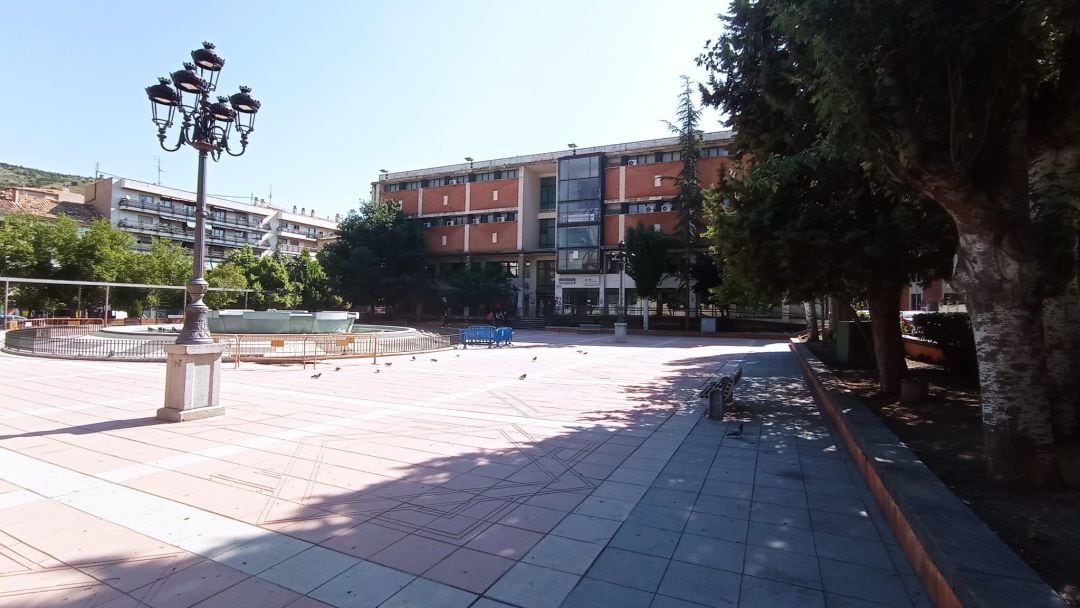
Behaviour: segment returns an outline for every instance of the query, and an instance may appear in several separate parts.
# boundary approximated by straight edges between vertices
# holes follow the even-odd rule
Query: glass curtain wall
[[[560,159],[558,166],[557,231],[556,250],[557,269],[559,273],[599,273],[601,268],[601,240],[604,156],[599,155],[577,157],[573,156]]]

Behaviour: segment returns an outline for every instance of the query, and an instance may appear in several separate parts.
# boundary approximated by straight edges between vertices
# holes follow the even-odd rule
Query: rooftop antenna
[[[161,175],[163,171],[161,167],[161,159],[158,155],[155,158],[157,166],[157,180],[156,184],[160,186],[161,184]]]
[[[272,205],[272,183],[270,183],[269,188],[269,192],[268,196],[269,200],[269,205],[273,206]]]

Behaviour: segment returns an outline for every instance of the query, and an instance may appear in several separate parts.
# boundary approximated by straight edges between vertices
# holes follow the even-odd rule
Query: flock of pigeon
[[[311,375],[311,379],[318,379],[322,377],[322,372]],[[575,352],[582,355],[588,355],[589,352],[578,349]],[[524,381],[527,377],[527,373],[523,373],[517,378]],[[388,368],[392,366],[394,362],[384,362],[383,366]],[[431,358],[430,360],[433,364],[438,362],[438,358]],[[335,367],[333,371],[337,372],[343,369],[340,367]],[[410,361],[416,361],[417,359],[415,355],[412,355]],[[377,367],[373,372],[377,374],[381,372]],[[537,361],[538,357],[534,356],[531,360],[533,362]],[[454,354],[455,358],[460,356],[460,354]]]

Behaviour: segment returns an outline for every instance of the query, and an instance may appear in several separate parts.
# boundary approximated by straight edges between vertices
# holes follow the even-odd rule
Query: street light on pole
[[[618,323],[626,323],[625,316],[626,308],[624,284],[626,253],[624,241],[618,242],[618,251],[617,258],[619,261],[619,310],[617,320]]]
[[[146,88],[147,96],[151,102],[153,121],[158,127],[157,135],[161,148],[170,152],[177,151],[186,144],[199,151],[196,196],[196,230],[194,248],[193,276],[186,288],[191,301],[186,305],[184,324],[176,344],[212,344],[206,320],[209,308],[202,301],[209,287],[203,276],[205,267],[206,163],[208,156],[217,162],[223,152],[233,156],[240,156],[245,152],[256,114],[262,104],[251,96],[249,87],[241,86],[238,92],[229,97],[219,96],[213,102],[211,97],[217,87],[217,80],[225,60],[216,54],[214,44],[205,41],[202,48],[191,52],[192,62],[184,62],[184,69],[171,73],[171,79],[159,78],[159,83]],[[166,145],[168,131],[173,125],[177,109],[182,120],[174,145]],[[239,150],[234,150],[229,138],[234,124],[240,137]]]
[[[223,152],[231,156],[241,156],[246,150],[261,103],[252,97],[250,88],[242,85],[234,95],[213,97],[224,61],[216,52],[213,44],[204,41],[202,48],[191,51],[191,62],[184,62],[183,68],[145,89],[151,103],[152,120],[157,127],[159,144],[164,151],[174,152],[187,145],[198,151],[195,242],[193,248],[193,275],[186,288],[189,299],[185,311],[183,327],[175,343],[165,347],[167,355],[165,406],[157,411],[158,418],[174,421],[189,420],[224,414],[219,402],[220,368],[222,347],[213,342],[207,323],[209,308],[202,300],[210,287],[205,280],[206,176],[207,157],[218,162]],[[178,113],[181,121],[174,143],[167,145],[168,133]],[[234,131],[239,134],[238,150],[230,137]]]

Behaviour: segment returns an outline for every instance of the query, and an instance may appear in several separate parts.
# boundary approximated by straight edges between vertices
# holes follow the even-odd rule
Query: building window
[[[537,291],[549,291],[553,289],[555,280],[556,270],[556,265],[555,260],[537,260]]]
[[[493,244],[497,244],[498,240],[498,233],[496,232],[492,232],[491,237],[491,243]]]
[[[553,175],[549,177],[542,177],[540,180],[540,211],[554,211],[556,204],[556,179]]]
[[[599,245],[599,225],[591,225],[589,226],[582,226],[560,227],[558,231],[557,243],[560,248],[574,248],[595,247]]]
[[[599,252],[595,249],[559,249],[557,255],[559,272],[599,272],[600,267],[599,260]]]
[[[702,150],[702,157],[706,158],[715,157],[725,157],[729,156],[729,152],[726,148],[718,147],[710,147]]]
[[[518,177],[519,173],[517,169],[513,169],[509,170],[504,170],[479,173],[473,175],[473,181],[478,182],[492,181],[502,179],[515,179]]]
[[[138,194],[139,201],[145,203],[153,203],[154,199],[153,195],[145,194]]]
[[[538,246],[541,248],[554,248],[556,244],[555,240],[556,232],[556,223],[554,219],[544,219],[539,221],[539,239]]]
[[[673,151],[669,152],[661,152],[656,154],[657,162],[673,162],[681,160],[681,152],[677,151]]]
[[[446,247],[448,239],[446,235],[442,235],[441,238],[441,245]]]

